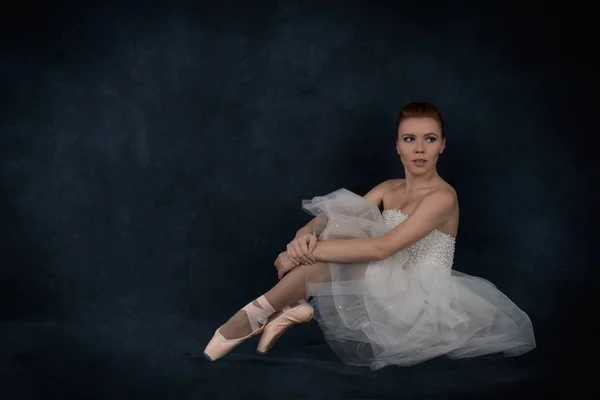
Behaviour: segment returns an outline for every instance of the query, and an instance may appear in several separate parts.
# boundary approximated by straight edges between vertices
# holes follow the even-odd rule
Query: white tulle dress
[[[494,353],[502,353],[507,356],[517,356],[536,348],[535,339],[530,317],[489,281],[452,270],[455,246],[455,238],[436,229],[414,244],[384,260],[355,264],[328,263],[329,277],[307,284],[311,304],[315,309],[315,316],[326,340],[334,351],[345,363],[377,369],[390,365],[410,366],[443,355],[452,358],[474,357]],[[345,189],[340,189],[330,194],[303,201],[303,208],[312,215],[319,217],[316,232],[322,240],[345,238],[377,237],[401,224],[408,216],[400,210],[387,209],[382,212],[368,200]]]

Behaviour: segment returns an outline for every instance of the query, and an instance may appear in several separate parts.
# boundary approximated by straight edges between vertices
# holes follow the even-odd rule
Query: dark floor
[[[211,364],[202,355],[202,350],[214,327],[203,328],[192,322],[186,323],[180,318],[162,318],[149,321],[123,320],[92,328],[37,322],[4,323],[0,325],[2,361],[0,399],[202,399],[330,399],[491,398],[525,398],[535,394],[546,394],[557,385],[556,378],[559,361],[538,349],[522,357],[508,359],[497,356],[468,360],[450,360],[442,358],[408,368],[390,367],[377,371],[343,365],[323,342],[315,323],[295,328],[287,333],[268,356],[256,356],[252,348],[257,342],[244,343],[226,358]]]

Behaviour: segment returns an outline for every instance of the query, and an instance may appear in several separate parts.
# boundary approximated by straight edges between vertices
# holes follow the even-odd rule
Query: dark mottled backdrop
[[[586,331],[595,284],[587,255],[592,247],[593,186],[598,183],[598,168],[593,166],[596,150],[585,137],[598,128],[593,119],[590,47],[592,29],[584,9],[530,5],[438,6],[433,3],[390,6],[385,2],[226,2],[172,2],[40,6],[26,2],[2,12],[1,100],[0,349],[0,399],[86,398],[91,399],[290,398],[342,399],[479,396],[485,391],[548,390],[569,384],[564,367],[593,354],[586,350],[592,339]],[[342,365],[326,346],[315,323],[289,331],[267,358],[254,356],[253,344],[244,344],[226,359],[212,365],[199,356],[214,329],[234,312],[276,282],[273,260],[308,217],[301,209],[301,201],[342,187],[363,194],[380,181],[404,175],[394,148],[396,112],[410,100],[430,100],[444,112],[449,143],[440,163],[440,174],[457,188],[461,205],[461,222],[455,269],[489,279],[531,315],[540,348],[518,359],[436,360],[411,368],[389,368],[376,372]]]

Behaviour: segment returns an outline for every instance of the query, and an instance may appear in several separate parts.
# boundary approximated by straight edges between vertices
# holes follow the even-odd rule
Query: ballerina
[[[243,341],[260,334],[257,351],[266,354],[284,332],[291,327],[315,319],[332,350],[347,364],[379,369],[388,365],[410,366],[443,355],[450,358],[464,358],[496,353],[512,356],[523,354],[537,347],[529,316],[489,281],[462,273],[452,268],[459,221],[459,206],[456,191],[437,173],[436,164],[446,145],[443,119],[438,109],[428,102],[413,102],[403,107],[398,118],[396,148],[405,170],[405,179],[390,179],[379,184],[362,197],[343,188],[303,202],[303,209],[315,217],[302,228],[275,261],[279,282],[270,290],[246,305],[216,331],[203,352],[212,361],[224,356]]]

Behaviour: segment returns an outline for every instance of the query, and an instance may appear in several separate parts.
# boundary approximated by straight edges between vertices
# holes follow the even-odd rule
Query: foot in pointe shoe
[[[277,340],[290,328],[295,325],[309,322],[313,318],[314,310],[306,301],[302,300],[297,303],[299,305],[284,308],[280,314],[272,317],[272,319],[264,326],[262,334],[257,347],[257,352],[260,354],[265,354],[269,352]]]
[[[261,307],[256,306],[251,302],[240,310],[245,311],[250,324],[251,332],[243,337],[227,339],[221,332],[223,326],[217,329],[204,351],[204,356],[212,362],[226,355],[230,352],[237,346],[246,340],[262,332],[269,316],[276,312],[263,295],[256,300]]]

